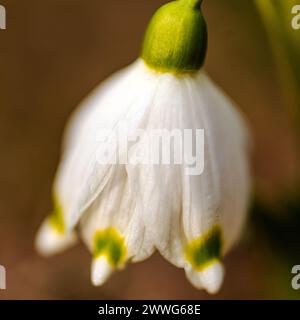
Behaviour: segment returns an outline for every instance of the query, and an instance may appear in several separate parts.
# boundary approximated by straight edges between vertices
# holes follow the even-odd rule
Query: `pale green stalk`
[[[300,145],[300,30],[294,30],[291,23],[293,18],[292,11],[293,6],[299,4],[300,2],[296,0],[254,0],[261,15],[266,28],[278,67],[285,102],[286,110],[294,124],[295,127],[298,134],[298,140]]]

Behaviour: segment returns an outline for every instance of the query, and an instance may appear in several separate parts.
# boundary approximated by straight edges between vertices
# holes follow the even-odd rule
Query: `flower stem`
[[[180,0],[180,1],[185,3],[185,4],[190,6],[194,8],[200,8],[201,4],[202,4],[203,0]]]

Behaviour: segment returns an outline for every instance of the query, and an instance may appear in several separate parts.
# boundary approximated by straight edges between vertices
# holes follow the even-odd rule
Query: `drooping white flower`
[[[128,67],[114,75],[91,94],[73,116],[67,130],[62,158],[54,185],[55,211],[44,223],[37,236],[37,249],[46,255],[61,251],[75,242],[76,238],[74,228],[78,226],[84,241],[93,255],[91,281],[96,285],[102,285],[115,270],[123,268],[127,263],[141,261],[147,258],[156,250],[177,267],[184,268],[188,278],[196,287],[205,289],[211,293],[217,292],[222,284],[224,273],[222,258],[239,238],[246,216],[249,193],[249,180],[247,147],[248,133],[242,118],[232,103],[212,82],[201,68],[206,51],[206,28],[200,9],[200,0],[178,0],[165,5],[156,13],[148,29],[141,58]],[[117,141],[115,149],[115,134],[125,125],[127,129],[126,136],[135,136],[136,129],[146,133],[155,130],[204,130],[204,169],[201,175],[187,175],[185,164],[163,163],[133,164],[136,154],[145,155],[149,152],[146,139],[131,140],[126,149]],[[108,161],[104,163],[98,160],[108,150],[113,150],[105,158],[112,161],[116,154],[126,156],[127,163]],[[197,147],[193,139],[192,148]]]

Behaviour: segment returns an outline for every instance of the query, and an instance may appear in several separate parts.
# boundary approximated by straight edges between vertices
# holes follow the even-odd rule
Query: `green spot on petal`
[[[94,254],[95,258],[104,255],[107,259],[110,264],[115,267],[120,265],[124,262],[126,255],[126,249],[123,238],[118,232],[118,231],[113,228],[108,228],[100,231],[97,231],[94,237]]]
[[[191,241],[187,246],[185,250],[185,256],[187,261],[192,265],[195,270],[201,271],[205,269],[210,265],[220,259],[222,252],[222,232],[220,226],[215,226],[207,233],[199,238]]]
[[[52,213],[50,214],[49,219],[49,224],[59,233],[64,233],[65,231],[65,226],[62,207],[59,203],[56,197],[54,197],[54,209]]]

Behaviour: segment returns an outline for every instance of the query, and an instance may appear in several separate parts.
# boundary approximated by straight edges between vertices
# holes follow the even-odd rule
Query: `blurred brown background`
[[[112,1],[96,0],[0,0],[7,10],[7,31],[0,30],[0,128],[1,146],[0,171],[0,263],[7,268],[7,291],[0,291],[0,299],[190,299],[211,298],[204,293],[196,290],[186,281],[183,271],[174,268],[157,255],[142,263],[130,266],[125,270],[117,274],[102,288],[93,288],[89,281],[90,255],[82,245],[49,260],[38,257],[33,248],[34,235],[39,225],[51,208],[51,185],[59,159],[61,138],[68,116],[84,96],[111,73],[133,61],[138,55],[145,27],[155,10],[166,1],[156,0],[116,0]],[[203,6],[209,29],[209,49],[205,68],[215,81],[236,101],[247,116],[254,136],[253,170],[256,175],[257,188],[266,198],[273,199],[282,186],[287,186],[293,182],[296,163],[294,153],[294,143],[283,108],[272,55],[261,20],[252,1],[230,0],[208,0]],[[223,289],[215,298],[259,298],[285,297],[285,292],[273,283],[268,256],[272,249],[265,247],[264,240],[249,223],[242,243],[226,258],[227,276]],[[285,274],[285,281],[289,281],[290,274]]]

